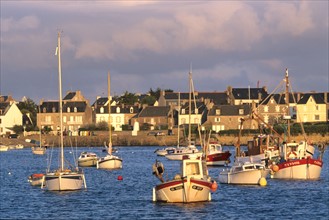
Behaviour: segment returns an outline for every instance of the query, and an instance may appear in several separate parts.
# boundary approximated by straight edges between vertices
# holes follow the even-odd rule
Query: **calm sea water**
[[[51,192],[42,190],[37,187],[32,187],[27,181],[27,177],[34,173],[44,172],[50,159],[46,156],[33,155],[30,149],[14,150],[0,153],[1,168],[0,219],[133,219],[294,219],[328,219],[329,189],[329,154],[327,149],[324,156],[324,164],[320,180],[314,181],[288,181],[268,179],[267,187],[250,186],[219,185],[217,191],[212,194],[212,202],[187,204],[152,203],[152,187],[160,182],[152,174],[152,165],[157,159],[164,163],[166,178],[172,178],[179,168],[179,161],[169,161],[162,157],[158,157],[153,153],[158,147],[119,147],[118,153],[123,159],[123,169],[114,171],[98,170],[94,168],[84,168],[88,189],[74,192]],[[80,148],[76,149],[66,148],[65,153],[67,158],[71,160],[73,155],[91,149],[87,148]],[[208,169],[212,178],[217,179],[220,168],[212,167]],[[57,164],[58,160],[58,149],[54,149],[51,162]],[[101,148],[93,148],[92,151],[101,154]],[[117,180],[119,175],[123,177],[122,181]]]

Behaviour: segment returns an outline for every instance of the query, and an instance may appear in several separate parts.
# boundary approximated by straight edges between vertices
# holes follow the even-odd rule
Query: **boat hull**
[[[278,164],[279,170],[271,175],[271,178],[276,179],[302,179],[306,180],[311,179],[319,179],[320,177],[321,172],[323,163],[321,160],[309,158],[304,159],[290,160],[289,160],[285,162],[282,162]]]
[[[97,165],[97,160],[99,159],[95,158],[89,158],[91,159],[80,160],[79,158],[78,162],[78,166],[81,167],[96,167]]]
[[[84,186],[85,188],[85,182],[84,175],[81,173],[71,173],[58,172],[54,173],[49,173],[45,175],[44,182],[43,184],[46,189],[50,191],[62,191],[75,190],[79,190]]]
[[[121,169],[122,167],[122,160],[116,157],[113,157],[109,158],[102,158],[99,160],[98,161],[97,168],[100,169]]]
[[[267,175],[269,171],[265,170],[261,170],[255,169],[253,170],[247,170],[239,172],[230,172],[230,170],[225,170],[219,173],[219,177],[218,179],[220,183],[227,184],[231,184],[250,185],[258,185],[261,178],[264,177],[264,179]]]
[[[166,158],[170,160],[182,160],[186,157],[190,157],[192,154],[192,156],[201,157],[203,153],[201,152],[197,152],[193,153],[177,153],[169,154],[165,155]]]
[[[41,147],[34,148],[33,146],[32,151],[32,153],[36,155],[44,155],[46,153],[46,149],[44,148],[39,148]]]
[[[153,188],[153,201],[157,202],[180,203],[202,202],[207,201],[211,201],[211,196],[210,191],[212,182],[203,180],[193,179],[188,179],[184,179],[174,180],[170,181],[160,184]]]
[[[207,165],[214,166],[224,166],[229,164],[230,163],[230,159],[231,153],[227,151],[228,152],[223,152],[210,154],[207,156],[207,160],[206,161]]]

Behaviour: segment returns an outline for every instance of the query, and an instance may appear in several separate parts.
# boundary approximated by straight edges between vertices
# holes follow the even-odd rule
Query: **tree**
[[[27,129],[28,130],[32,130],[36,127],[37,111],[38,106],[37,105],[32,99],[28,98],[27,99],[23,101],[18,103],[18,107],[22,113],[22,114],[26,115],[30,118],[32,125],[28,126]]]
[[[127,91],[125,91],[124,95],[120,96],[119,98],[119,102],[123,104],[132,105],[134,105],[137,101],[138,103],[138,97],[133,93],[131,93]]]

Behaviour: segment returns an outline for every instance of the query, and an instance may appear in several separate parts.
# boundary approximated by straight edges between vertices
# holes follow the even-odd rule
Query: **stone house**
[[[76,91],[74,92],[67,92],[66,96],[63,99],[63,106],[62,104],[63,112],[63,130],[66,134],[73,135],[78,135],[79,128],[92,123],[92,110],[88,100],[82,95],[81,91]],[[60,128],[60,116],[59,101],[45,101],[41,100],[39,107],[39,111],[37,114],[37,124],[39,128],[47,127],[52,129],[53,134],[57,134],[57,132]]]

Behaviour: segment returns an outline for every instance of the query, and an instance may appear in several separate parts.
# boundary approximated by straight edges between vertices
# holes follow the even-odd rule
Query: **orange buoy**
[[[217,190],[218,186],[217,182],[215,180],[211,185],[211,191],[214,192]]]
[[[123,179],[123,178],[120,174],[117,179],[117,180],[122,181]]]
[[[277,165],[273,165],[271,168],[273,172],[275,172],[279,171],[279,166]]]

